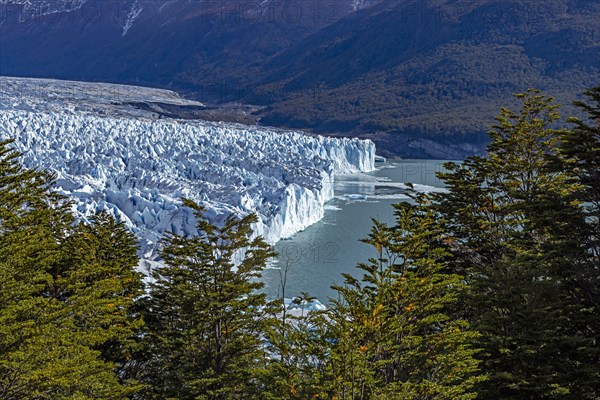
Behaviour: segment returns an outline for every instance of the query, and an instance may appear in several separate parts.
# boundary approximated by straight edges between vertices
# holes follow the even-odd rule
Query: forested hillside
[[[264,114],[263,123],[313,128],[320,132],[340,131],[366,135],[376,141],[382,151],[406,155],[459,157],[474,150],[466,144],[483,145],[485,131],[503,100],[525,87],[537,87],[551,91],[565,105],[581,91],[583,82],[598,82],[600,78],[599,5],[591,1],[553,1],[541,3],[528,1],[488,1],[463,2],[445,1],[387,2],[344,19],[312,35],[293,47],[268,61],[251,101],[262,101],[269,106]],[[448,145],[444,149],[434,143]]]

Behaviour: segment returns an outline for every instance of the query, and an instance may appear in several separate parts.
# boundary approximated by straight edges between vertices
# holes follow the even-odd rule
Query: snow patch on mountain
[[[363,6],[364,0],[353,0],[353,8],[355,11],[359,9]]]
[[[133,25],[140,15],[143,10],[143,6],[139,3],[139,0],[137,0],[133,3],[132,7],[127,16],[123,27],[122,37],[126,36],[126,35],[129,30]]]
[[[0,0],[0,5],[3,9],[2,11],[7,14],[18,13],[20,22],[45,16],[63,12],[71,12],[82,8],[88,0]]]
[[[0,78],[0,139],[13,138],[26,167],[50,170],[56,174],[58,190],[75,200],[73,208],[83,218],[97,210],[108,210],[123,220],[141,239],[146,258],[155,259],[156,244],[166,230],[181,234],[196,234],[195,221],[190,211],[182,207],[179,199],[186,197],[197,201],[207,209],[207,214],[216,224],[232,213],[240,216],[255,212],[260,220],[254,230],[272,243],[295,234],[323,218],[325,203],[333,198],[333,182],[336,175],[370,171],[374,169],[375,147],[372,142],[355,139],[340,139],[311,136],[302,133],[239,124],[159,119],[151,113],[132,109],[121,102],[124,98],[143,97],[185,104],[185,100],[168,91],[110,85],[10,78]]]

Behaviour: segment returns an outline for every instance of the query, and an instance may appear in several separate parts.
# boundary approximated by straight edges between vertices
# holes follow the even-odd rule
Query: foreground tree
[[[66,244],[74,239],[73,219],[67,211],[68,204],[50,190],[54,178],[47,174],[22,168],[18,161],[19,154],[10,149],[10,142],[1,142],[0,147],[0,285],[0,398],[7,400],[20,399],[124,399],[135,389],[119,378],[113,358],[118,358],[116,348],[110,357],[104,357],[102,347],[113,341],[118,341],[121,336],[112,317],[115,310],[100,307],[96,290],[87,291],[86,300],[93,300],[83,306],[84,299],[78,296],[78,288],[91,288],[95,277],[80,263],[71,264],[72,276],[66,291],[61,283],[67,272],[66,266],[70,257]],[[100,245],[98,251],[119,251],[115,248]],[[136,257],[134,246],[126,258],[130,261]],[[114,263],[119,265],[123,259],[116,255]],[[118,279],[112,283],[119,285]],[[109,301],[120,301],[114,298]]]
[[[584,112],[584,119],[571,118],[570,122],[575,126],[569,131],[565,131],[561,137],[561,152],[564,157],[565,168],[572,170],[577,179],[579,187],[572,197],[582,203],[585,218],[585,222],[580,237],[582,248],[580,255],[571,262],[571,267],[576,278],[574,285],[582,305],[589,309],[589,317],[585,324],[584,329],[587,335],[595,338],[595,343],[600,344],[600,280],[600,86],[585,91],[586,101],[580,101],[573,103]],[[600,345],[590,355],[593,361],[592,365],[600,365]],[[596,395],[600,397],[600,378],[596,383]]]
[[[566,133],[553,127],[559,118],[552,100],[533,90],[518,96],[524,107],[517,113],[502,108],[497,125],[490,133],[492,140],[486,158],[471,157],[461,165],[451,163],[446,165],[450,172],[441,175],[449,189],[449,193],[436,196],[436,209],[447,221],[445,230],[457,238],[452,248],[456,261],[455,270],[464,273],[471,285],[470,310],[474,327],[482,334],[479,344],[483,349],[483,370],[490,374],[490,379],[479,386],[481,398],[507,399],[556,398],[596,398],[599,380],[598,369],[592,362],[598,346],[588,329],[593,313],[582,305],[574,283],[578,279],[576,261],[582,254],[582,233],[585,219],[581,205],[573,196],[580,188],[573,171],[565,166],[560,149],[560,138]]]
[[[325,385],[332,377],[327,371],[327,367],[330,360],[331,336],[327,328],[327,317],[325,312],[321,310],[310,310],[309,306],[315,299],[306,293],[302,293],[299,297],[292,299],[290,303],[285,303],[279,300],[271,303],[271,314],[265,332],[266,348],[270,356],[268,367],[263,378],[265,390],[262,395],[264,400],[330,398]]]
[[[325,333],[323,329],[322,314],[308,309],[309,305],[316,300],[307,293],[303,291],[300,296],[290,299],[286,298],[286,290],[288,274],[294,266],[294,261],[298,255],[296,247],[286,247],[281,254],[282,266],[279,270],[280,280],[276,299],[269,302],[268,309],[269,315],[265,328],[265,347],[270,356],[269,362],[263,378],[265,389],[262,394],[262,399],[269,400],[314,398],[320,394],[320,384],[323,380],[323,371],[328,359],[328,344],[325,339]]]
[[[464,278],[448,270],[452,258],[447,248],[451,238],[441,231],[436,214],[427,206],[425,198],[418,198],[417,205],[401,204],[396,207],[397,225],[391,228],[376,222],[366,242],[376,249],[378,257],[358,266],[366,273],[360,281],[347,274],[344,286],[336,287],[341,297],[333,305],[327,321],[333,336],[330,365],[331,383],[328,391],[339,398],[452,399],[471,399],[475,397],[473,386],[484,378],[478,371],[478,362],[475,358],[476,350],[473,344],[477,335],[457,311],[460,298],[465,289]]]
[[[252,224],[257,221],[256,216],[250,215],[239,220],[232,216],[220,227],[210,223],[204,218],[202,207],[185,199],[184,204],[195,211],[200,235],[192,237],[170,235],[165,239],[162,254],[166,267],[157,271],[145,309],[146,320],[148,325],[147,349],[149,360],[144,381],[150,385],[146,398],[209,399],[241,399],[260,398],[258,377],[263,374],[265,354],[261,342],[264,316],[265,296],[256,292],[263,286],[256,279],[274,253],[261,237],[252,239]]]
[[[584,112],[587,119],[571,118],[570,122],[575,125],[572,130],[564,132],[562,136],[561,151],[565,158],[565,166],[573,171],[581,188],[575,192],[574,197],[583,203],[586,219],[586,227],[582,240],[587,251],[578,271],[581,276],[580,283],[583,294],[600,314],[600,87],[596,87],[585,92],[589,104],[583,101],[573,103]]]
[[[131,363],[133,353],[139,346],[139,336],[143,323],[140,313],[136,309],[136,301],[144,292],[141,274],[136,271],[139,260],[137,239],[126,227],[123,222],[117,222],[108,212],[98,212],[87,221],[77,224],[70,235],[61,246],[64,252],[63,262],[51,288],[54,296],[59,299],[68,299],[69,309],[77,327],[85,335],[88,346],[100,352],[101,359],[115,365],[115,371],[121,383],[127,386],[130,393],[134,393],[137,387],[134,369]]]

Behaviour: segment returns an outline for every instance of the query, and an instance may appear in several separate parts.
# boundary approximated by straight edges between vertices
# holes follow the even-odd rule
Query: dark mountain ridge
[[[485,133],[501,105],[510,104],[512,94],[533,87],[541,88],[566,105],[584,89],[600,83],[600,2],[589,0],[551,0],[543,2],[528,0],[384,0],[358,1],[352,0],[278,1],[94,0],[67,3],[63,0],[43,0],[36,9],[23,0],[3,0],[0,5],[0,74],[139,84],[172,88],[206,102],[241,102],[264,106],[255,116],[263,124],[312,130],[324,134],[361,136],[375,140],[382,154],[415,157],[459,158],[482,149],[486,140]]]
[[[384,151],[407,156],[462,157],[476,146],[482,149],[487,139],[483,133],[491,124],[500,106],[511,103],[511,95],[536,86],[556,96],[559,102],[568,105],[585,88],[600,83],[599,3],[586,1],[550,1],[543,4],[535,2],[489,0],[469,3],[453,1],[408,1],[364,10],[306,38],[293,48],[271,59],[250,100],[259,103],[268,93],[263,123],[309,128],[325,133],[338,129],[374,139]],[[569,106],[564,113],[574,112]],[[428,152],[428,145],[437,149]]]

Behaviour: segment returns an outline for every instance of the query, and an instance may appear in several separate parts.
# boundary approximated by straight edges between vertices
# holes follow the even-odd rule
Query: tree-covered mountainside
[[[443,0],[336,0],[260,2],[227,0],[222,1],[86,0],[79,7],[50,13],[48,6],[33,12],[18,0],[6,0],[0,7],[0,74],[130,83],[174,88],[203,101],[216,102],[237,101],[265,106],[255,117],[263,124],[308,129],[321,133],[365,136],[375,140],[381,153],[406,156],[456,158],[482,150],[487,139],[484,133],[504,99],[528,87],[538,87],[554,94],[560,102],[567,104],[586,88],[600,82],[600,4],[593,0],[550,0],[542,3],[528,0],[483,0],[465,1]]]
[[[320,132],[350,132],[367,135],[378,143],[381,150],[404,155],[459,157],[473,150],[464,143],[483,144],[485,130],[502,100],[527,87],[538,87],[552,91],[563,104],[569,104],[586,82],[595,83],[600,80],[599,3],[589,1],[553,1],[541,3],[528,1],[487,1],[464,2],[446,1],[393,2],[371,8],[323,29],[268,62],[251,99],[268,105],[262,121],[269,124],[312,128]],[[428,140],[448,145],[440,149]]]

